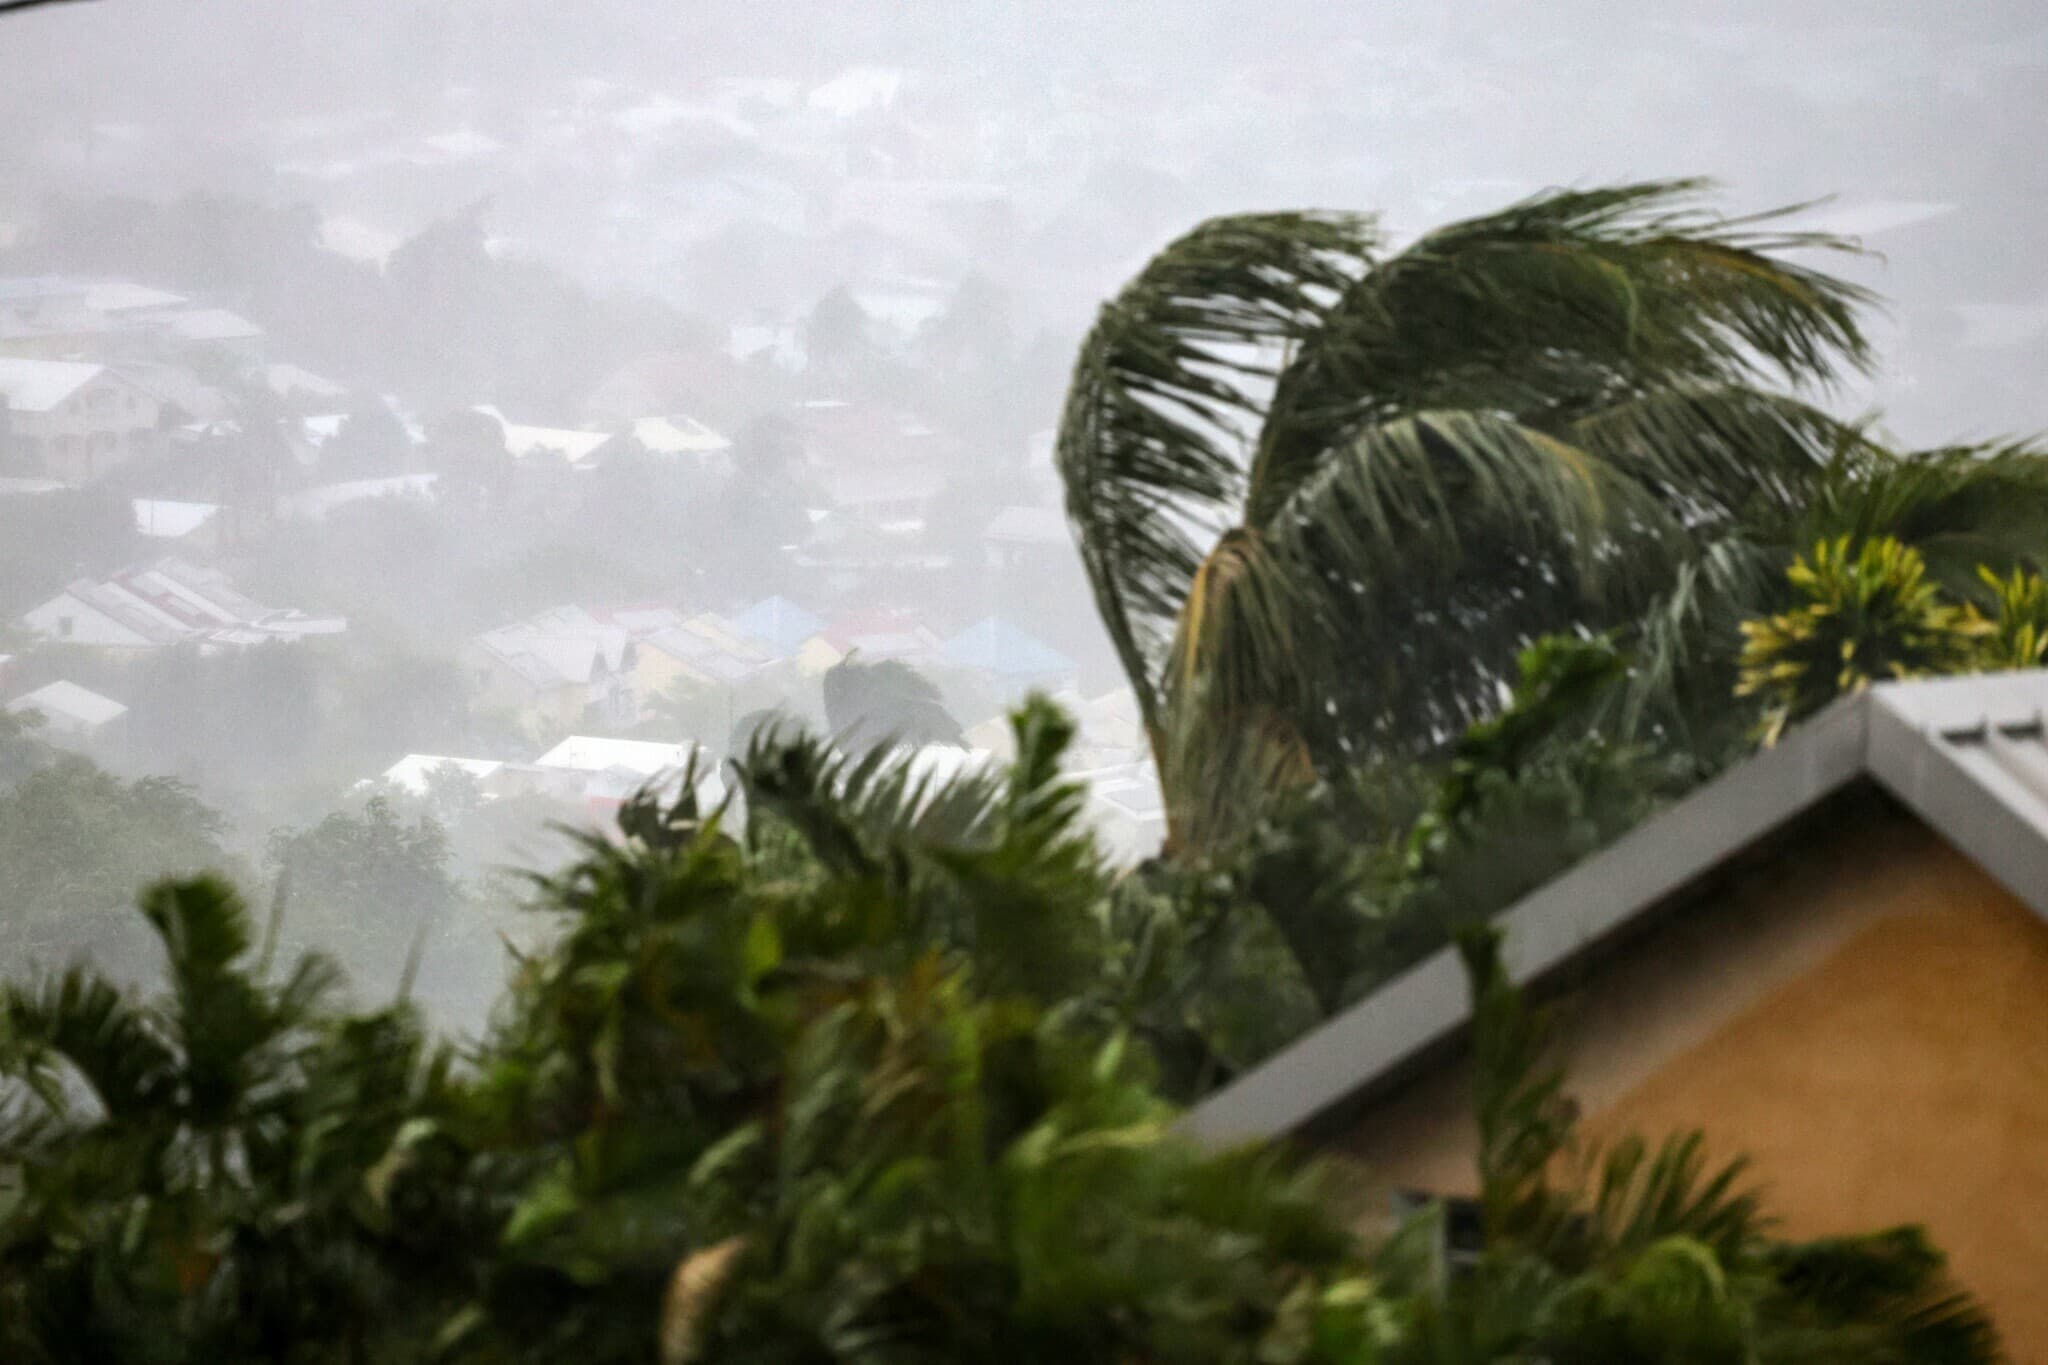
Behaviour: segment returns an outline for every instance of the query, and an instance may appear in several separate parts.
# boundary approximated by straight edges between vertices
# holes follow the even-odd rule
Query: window
[[[1484,1219],[1480,1203],[1475,1199],[1457,1196],[1444,1196],[1416,1190],[1401,1190],[1393,1195],[1393,1210],[1397,1218],[1404,1219],[1433,1206],[1441,1208],[1442,1245],[1441,1250],[1443,1264],[1452,1277],[1468,1273],[1475,1267],[1484,1249]]]
[[[75,618],[69,615],[59,616],[57,622],[59,638],[68,638],[72,636],[74,631]]]

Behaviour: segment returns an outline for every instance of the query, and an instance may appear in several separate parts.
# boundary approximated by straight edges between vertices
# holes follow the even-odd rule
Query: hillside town
[[[0,280],[0,393],[5,395],[3,514],[49,526],[90,516],[68,559],[29,567],[12,582],[4,703],[115,770],[143,770],[183,724],[150,690],[174,654],[206,670],[239,653],[306,654],[299,672],[349,671],[369,632],[441,629],[441,621],[409,612],[416,585],[368,583],[346,599],[295,571],[322,553],[357,551],[363,537],[467,538],[633,498],[640,524],[681,503],[679,523],[710,529],[738,488],[779,506],[757,529],[781,542],[741,547],[747,562],[723,568],[676,550],[667,583],[650,574],[633,601],[589,593],[498,619],[493,601],[541,602],[539,594],[481,592],[460,644],[431,657],[448,694],[432,727],[385,726],[385,751],[360,748],[364,771],[333,773],[337,794],[381,782],[417,796],[442,768],[475,779],[485,800],[517,790],[597,816],[635,786],[698,759],[710,768],[745,741],[738,722],[767,715],[827,724],[820,680],[845,663],[905,665],[938,687],[957,732],[938,742],[979,760],[1006,755],[1005,709],[1035,690],[1063,698],[1090,726],[1075,761],[1096,790],[1105,836],[1132,858],[1158,841],[1158,813],[1132,699],[1033,630],[1069,556],[1046,433],[1021,435],[997,505],[945,505],[971,455],[963,439],[904,406],[823,396],[760,411],[738,440],[681,405],[705,373],[687,357],[643,356],[595,386],[574,425],[520,419],[487,402],[425,414],[396,394],[360,394],[301,365],[254,322],[169,289],[116,280],[29,275]],[[304,756],[298,744],[267,756],[232,737],[236,772],[260,787]],[[847,380],[801,368],[790,375],[788,391],[835,393]],[[206,789],[216,772],[195,748],[187,772]],[[322,726],[325,697],[304,698],[304,723]]]
[[[728,1363],[2022,1365],[2048,1352],[2048,549],[2048,274],[2033,231],[2048,200],[2048,23],[2027,0],[1714,0],[1682,10],[1605,0],[859,2],[855,0],[0,0],[0,1360],[7,1365],[701,1365]]]

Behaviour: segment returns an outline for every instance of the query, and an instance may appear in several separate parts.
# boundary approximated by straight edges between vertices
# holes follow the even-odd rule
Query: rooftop
[[[536,760],[536,766],[594,773],[621,769],[645,777],[683,767],[689,761],[689,745],[577,735],[566,738]]]
[[[977,669],[1007,677],[1034,677],[1070,673],[1076,667],[1068,657],[1033,636],[999,617],[990,616],[945,642],[942,653],[946,661],[957,666]]]
[[[69,719],[88,726],[99,726],[126,714],[129,708],[112,699],[66,680],[57,680],[16,698],[5,705],[9,713],[35,711],[47,717]]]
[[[0,357],[0,397],[5,397],[7,408],[24,412],[48,412],[104,372],[103,365],[76,362]]]
[[[1889,793],[2039,915],[2048,914],[2048,670],[1887,683],[1842,700],[1793,732],[1647,820],[1500,914],[1504,961],[1517,982],[1541,977],[1699,883],[1709,873],[1841,790],[1867,780]],[[1182,1121],[1186,1131],[1206,1141],[1235,1142],[1293,1131],[1388,1076],[1464,1027],[1469,1013],[1465,979],[1454,948],[1444,948],[1318,1027],[1197,1106]]]

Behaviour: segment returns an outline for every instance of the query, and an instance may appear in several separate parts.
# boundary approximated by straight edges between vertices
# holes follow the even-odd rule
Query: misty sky
[[[2048,277],[2032,250],[2048,175],[2030,144],[2048,113],[2048,21],[2028,2],[1962,5],[1798,3],[1650,6],[1582,0],[1537,4],[890,4],[317,0],[104,0],[13,18],[0,33],[0,107],[7,124],[5,211],[26,213],[45,190],[91,184],[159,197],[201,187],[312,201],[382,233],[405,235],[454,205],[409,191],[381,204],[342,182],[309,178],[281,134],[315,116],[374,115],[512,141],[581,81],[684,92],[723,75],[819,82],[852,65],[880,65],[910,74],[902,106],[916,118],[1008,111],[1022,118],[1085,115],[1079,151],[1098,166],[1146,168],[1122,186],[1137,211],[1097,214],[1087,287],[1051,305],[1059,323],[1079,327],[1083,304],[1178,224],[1215,210],[1286,205],[1378,208],[1403,227],[1485,207],[1535,187],[1629,176],[1714,175],[1739,207],[1838,195],[1826,222],[1861,232],[1889,259],[1860,271],[1896,303],[1889,370],[1875,394],[1911,438],[2028,427],[2039,419],[2011,347],[2033,352],[2048,321]],[[651,166],[570,197],[549,193],[530,164],[451,179],[450,194],[490,196],[521,248],[593,276],[673,293],[661,232],[617,230],[620,219],[660,210],[663,173]],[[1088,185],[1017,185],[1028,214]]]

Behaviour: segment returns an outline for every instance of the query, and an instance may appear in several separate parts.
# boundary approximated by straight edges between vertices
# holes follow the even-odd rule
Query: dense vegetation
[[[463,1048],[437,1039],[408,1002],[349,1010],[323,944],[361,919],[489,936],[499,924],[461,921],[440,819],[378,803],[276,837],[270,917],[260,928],[226,880],[186,877],[144,895],[164,988],[147,1000],[81,965],[0,995],[0,1157],[19,1177],[0,1209],[0,1349],[20,1360],[943,1361],[1986,1360],[1992,1334],[1911,1229],[1805,1246],[1778,1241],[1736,1166],[1711,1167],[1693,1136],[1584,1152],[1541,1028],[1503,978],[1483,923],[1499,908],[1833,697],[1890,676],[2040,663],[2048,618],[2040,577],[2048,459],[2025,447],[1896,453],[1789,392],[1865,357],[1852,290],[1780,256],[1821,242],[1718,220],[1657,185],[1547,196],[1383,257],[1369,223],[1298,215],[1214,222],[1171,247],[1109,308],[1083,354],[1060,443],[1071,513],[1160,762],[1172,827],[1163,855],[1124,873],[1108,867],[1081,823],[1084,792],[1060,773],[1071,723],[1043,701],[1015,715],[1016,762],[943,779],[741,715],[734,806],[642,796],[527,897],[549,931],[522,936],[489,1030]],[[1174,1136],[1175,1112],[1421,956],[1456,941],[1472,974],[1482,1254],[1450,1264],[1440,1208],[1368,1242],[1353,1229],[1343,1176],[1276,1150],[1201,1152]],[[90,787],[139,831],[97,881],[66,880],[60,842],[21,850],[52,868],[19,924],[134,875],[142,831],[185,829],[201,864],[212,831],[181,787],[123,783],[34,754],[32,737],[0,728],[0,799],[55,816],[90,869],[88,819],[60,817]],[[835,722],[953,734],[935,690],[911,673],[852,664],[823,697]],[[1221,516],[1229,528],[1206,555],[1183,532]],[[420,958],[351,964],[413,983]]]
[[[1911,1230],[1810,1245],[1773,1240],[1737,1167],[1710,1168],[1693,1138],[1609,1150],[1586,1191],[1551,1179],[1573,1138],[1569,1103],[1483,934],[1465,943],[1475,991],[1484,1253],[1471,1267],[1447,1264],[1439,1209],[1368,1247],[1339,1220],[1341,1181],[1272,1151],[1201,1152],[1177,1137],[1158,1085],[1187,1025],[1180,945],[1131,884],[1110,878],[1076,819],[1083,793],[1057,773],[1068,725],[1039,704],[1017,715],[1018,764],[1008,772],[924,786],[878,760],[847,761],[810,739],[764,740],[741,765],[751,816],[739,835],[720,812],[642,800],[536,898],[562,924],[551,948],[524,961],[491,1035],[466,1058],[428,1040],[405,1004],[353,1015],[328,1006],[336,971],[319,956],[283,963],[230,888],[210,878],[162,884],[142,901],[167,963],[167,988],[142,1002],[81,966],[0,996],[0,1052],[14,1081],[0,1144],[21,1179],[0,1215],[0,1346],[11,1361],[945,1361],[1982,1360],[1994,1346],[1982,1316],[1944,1285],[1940,1258]]]

